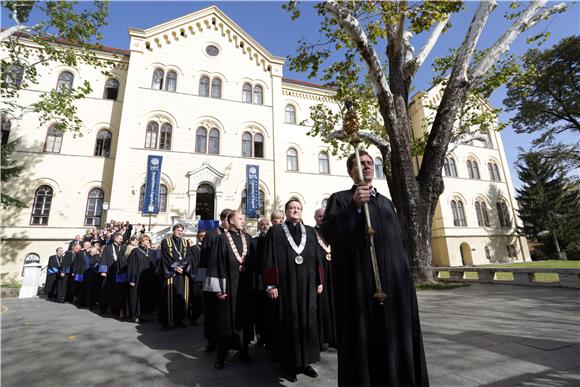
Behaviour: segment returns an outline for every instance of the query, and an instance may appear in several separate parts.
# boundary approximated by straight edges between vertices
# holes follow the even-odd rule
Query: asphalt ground
[[[1,384],[6,387],[53,386],[337,386],[336,351],[330,350],[322,353],[321,362],[314,365],[320,375],[316,380],[300,374],[295,384],[280,378],[279,368],[269,362],[267,350],[251,346],[254,365],[248,366],[234,358],[220,372],[214,368],[215,353],[205,354],[202,325],[163,331],[155,321],[138,324],[120,321],[109,316],[103,317],[85,309],[78,309],[70,304],[58,304],[39,298],[1,300]],[[418,295],[424,341],[431,385],[444,387],[489,385],[498,386],[580,386],[580,291],[574,289],[475,284],[469,287],[440,291],[420,291]]]

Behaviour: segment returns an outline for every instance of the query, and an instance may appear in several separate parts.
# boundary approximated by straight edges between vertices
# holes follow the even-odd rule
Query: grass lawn
[[[536,268],[540,269],[543,268],[566,269],[580,269],[580,261],[549,260],[550,261],[520,262],[516,263],[496,264],[480,265],[477,267],[518,268]],[[535,273],[535,280],[538,282],[558,282],[559,280],[558,274],[554,273]],[[513,274],[508,272],[497,272],[495,279],[498,280],[513,281]],[[477,272],[473,272],[465,271],[465,279],[477,279],[478,275]],[[449,272],[440,272],[439,278],[449,278]]]

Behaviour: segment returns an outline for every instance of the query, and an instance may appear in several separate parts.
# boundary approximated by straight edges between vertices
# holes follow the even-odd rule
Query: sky
[[[300,38],[305,37],[314,42],[319,38],[320,18],[313,9],[314,2],[302,2],[302,17],[293,22],[289,14],[281,8],[282,2],[260,1],[224,1],[212,2],[190,1],[165,2],[153,1],[111,1],[108,26],[102,29],[104,39],[100,42],[106,46],[124,49],[129,49],[128,27],[146,29],[215,4],[234,21],[273,55],[285,57],[294,55]],[[537,48],[536,44],[526,44],[526,38],[547,30],[552,34],[539,49],[543,50],[552,46],[565,37],[580,34],[580,7],[578,3],[567,2],[568,9],[565,13],[557,14],[547,21],[542,21],[533,28],[519,36],[512,46],[510,52],[519,56],[529,48]],[[466,2],[465,10],[451,17],[452,28],[440,38],[428,58],[419,71],[414,82],[414,91],[428,89],[433,74],[431,65],[434,58],[447,55],[449,49],[458,47],[465,35],[478,3],[474,2]],[[517,189],[521,185],[513,166],[518,157],[518,147],[529,148],[533,135],[517,134],[509,126],[502,131],[502,138],[514,185]],[[509,3],[500,1],[497,8],[488,21],[477,49],[489,47],[494,43],[510,24],[503,16],[508,9]],[[489,101],[493,107],[502,107],[506,89],[502,87],[492,94]],[[291,72],[286,64],[284,71],[284,77],[320,83],[317,79],[308,79],[305,73]],[[427,35],[423,33],[412,40],[416,54],[420,49]],[[13,24],[8,18],[8,14],[2,13],[2,27],[5,28]],[[505,123],[511,115],[503,112],[498,119]],[[549,2],[548,6],[557,4],[559,2]]]

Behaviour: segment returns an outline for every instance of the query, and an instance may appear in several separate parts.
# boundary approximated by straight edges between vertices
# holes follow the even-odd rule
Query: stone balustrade
[[[473,267],[467,266],[463,267],[434,267],[438,280],[442,282],[464,282],[483,283],[506,284],[520,285],[547,286],[571,288],[580,288],[580,269],[563,269],[541,268],[491,267]],[[547,273],[557,274],[558,280],[553,282],[542,281],[538,281],[536,275]],[[513,280],[505,279],[498,279],[498,273],[513,273]],[[448,279],[440,274],[448,271],[449,275]],[[466,274],[467,273],[476,273],[478,278],[471,278],[475,276]]]

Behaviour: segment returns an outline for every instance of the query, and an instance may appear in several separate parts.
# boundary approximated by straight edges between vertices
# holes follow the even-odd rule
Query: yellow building
[[[141,214],[148,155],[162,156],[160,203],[160,213],[151,217],[153,232],[161,233],[178,219],[215,219],[222,208],[245,208],[246,164],[259,166],[262,213],[268,213],[294,196],[303,202],[305,222],[313,224],[313,212],[334,192],[351,186],[344,161],[332,156],[324,142],[306,135],[310,128],[298,123],[309,118],[310,106],[321,103],[331,103],[332,91],[317,85],[283,78],[284,58],[272,55],[217,8],[213,6],[145,30],[130,29],[130,50],[104,49],[96,52],[101,58],[114,61],[116,65],[111,78],[104,77],[100,71],[89,66],[69,67],[57,63],[39,69],[39,85],[21,92],[20,101],[23,105],[35,101],[40,93],[52,90],[59,84],[74,87],[86,80],[91,82],[94,92],[77,104],[85,129],[82,137],[52,130],[51,125],[38,128],[38,115],[30,113],[17,120],[4,119],[2,129],[9,129],[9,138],[23,138],[14,156],[27,166],[25,172],[7,188],[31,205],[25,210],[10,209],[3,212],[2,237],[2,280],[18,280],[26,255],[38,255],[44,264],[55,249],[85,230],[114,219],[148,224],[150,218]],[[494,148],[458,147],[455,153],[458,178],[446,178],[447,189],[441,198],[434,227],[435,263],[459,265],[458,253],[465,249],[465,264],[508,260],[507,246],[515,243],[517,260],[528,259],[524,241],[516,243],[514,228],[498,228],[492,220],[489,227],[478,227],[472,201],[476,199],[473,185],[464,188],[461,182],[467,182],[463,158],[473,155],[479,162],[483,177],[487,160],[493,158],[502,172],[500,184],[481,179],[481,195],[486,199],[492,186],[500,190],[513,214],[512,187],[499,134],[494,133]],[[449,203],[458,195],[463,199],[466,226],[453,226]],[[375,183],[378,190],[388,195],[387,182],[379,176]],[[489,219],[497,218],[493,204],[495,196],[488,200]],[[379,151],[371,148],[381,175]],[[417,123],[425,113],[417,108],[414,119]],[[483,254],[484,246],[491,246],[489,259]]]

